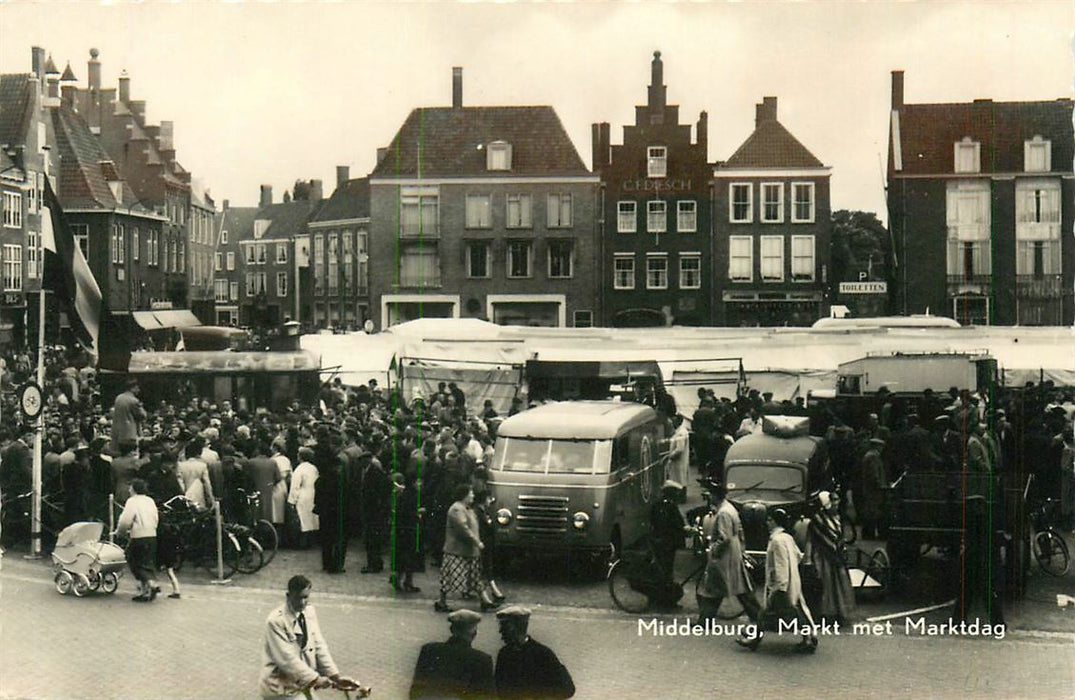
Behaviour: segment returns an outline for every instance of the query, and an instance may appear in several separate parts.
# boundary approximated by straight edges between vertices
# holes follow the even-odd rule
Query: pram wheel
[[[59,571],[54,578],[55,587],[58,593],[65,595],[72,590],[73,582],[73,577],[68,571]]]
[[[72,589],[76,597],[84,597],[91,589],[90,581],[84,574],[75,574]]]
[[[113,572],[107,572],[102,575],[100,583],[101,589],[105,594],[114,594],[118,587],[118,576]]]
[[[97,591],[101,584],[101,578],[99,574],[93,572],[88,578],[90,585],[90,589],[93,591]]]

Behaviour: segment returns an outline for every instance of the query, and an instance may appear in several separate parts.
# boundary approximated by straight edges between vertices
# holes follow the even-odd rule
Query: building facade
[[[587,170],[552,107],[464,107],[462,103],[462,69],[453,70],[453,106],[413,110],[389,146],[378,153],[378,163],[370,177],[370,313],[375,325],[382,328],[419,317],[476,317],[503,324],[546,326],[589,326],[594,324],[598,260],[595,225],[598,178]]]
[[[310,280],[300,294],[300,312],[294,319],[319,328],[359,329],[370,317],[369,280],[369,257],[370,199],[368,178],[350,179],[347,166],[337,166],[337,188],[309,223],[309,254],[304,259]]]
[[[707,325],[711,323],[713,282],[709,186],[711,171],[707,161],[707,114],[701,112],[692,142],[691,124],[679,124],[679,106],[667,104],[660,52],[654,52],[647,104],[636,108],[636,124],[623,127],[623,145],[611,145],[608,122],[593,125],[593,168],[601,178],[604,226],[601,232],[600,324],[614,326]]]
[[[755,130],[727,161],[715,164],[712,171],[713,197],[713,254],[718,303],[715,324],[731,326],[805,326],[828,314],[826,294],[831,233],[830,182],[831,168],[825,166],[777,120],[777,97],[766,97],[756,108]]]
[[[1075,245],[1065,244],[1063,232],[1072,232],[1075,197],[1073,101],[1069,99],[1035,102],[995,102],[986,98],[969,103],[905,104],[903,71],[893,71],[888,164],[888,207],[897,263],[892,299],[894,313],[931,313],[951,317],[966,325],[1071,325],[1075,316],[1072,285],[1075,280]]]

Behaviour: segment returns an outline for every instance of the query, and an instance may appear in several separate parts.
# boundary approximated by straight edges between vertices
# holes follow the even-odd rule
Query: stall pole
[[[216,536],[217,568],[218,577],[212,581],[212,583],[222,585],[231,583],[230,579],[224,577],[223,569],[222,520],[219,500],[215,500],[213,504],[213,508]]]

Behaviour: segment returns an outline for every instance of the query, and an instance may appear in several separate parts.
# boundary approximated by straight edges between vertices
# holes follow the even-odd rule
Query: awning
[[[177,309],[173,310],[133,311],[132,316],[139,326],[147,330],[157,330],[165,328],[181,328],[201,325],[201,323],[189,309]]]

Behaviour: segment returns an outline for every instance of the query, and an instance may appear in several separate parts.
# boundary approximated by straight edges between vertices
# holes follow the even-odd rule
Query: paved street
[[[553,647],[575,676],[579,698],[694,697],[725,688],[801,697],[802,688],[826,688],[825,697],[1070,698],[1075,682],[1075,645],[1071,634],[1014,632],[1004,641],[897,634],[874,637],[823,637],[818,655],[808,658],[791,652],[793,639],[768,639],[756,654],[743,651],[726,638],[655,637],[649,632],[639,635],[638,620],[609,611],[538,604],[532,623],[533,636]],[[262,624],[268,612],[283,599],[280,590],[186,582],[183,600],[160,599],[150,606],[130,602],[131,578],[125,577],[116,596],[63,597],[54,592],[43,563],[25,561],[12,553],[3,560],[0,656],[3,660],[0,696],[7,698],[255,698]],[[320,576],[315,583],[314,602],[339,665],[375,687],[375,697],[404,698],[420,643],[446,636],[446,622],[430,610],[427,600],[399,600],[319,591]],[[500,643],[491,614],[480,629],[476,646],[494,655]]]

